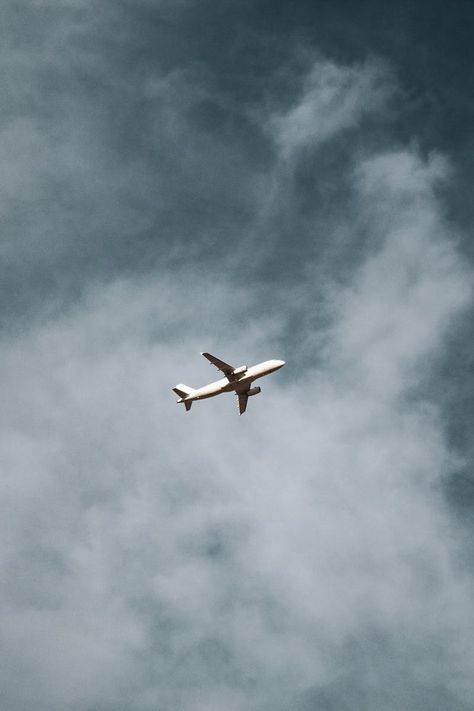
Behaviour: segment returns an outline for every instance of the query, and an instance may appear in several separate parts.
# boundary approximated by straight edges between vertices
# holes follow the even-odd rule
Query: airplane
[[[236,368],[206,352],[200,353],[222,372],[225,377],[200,388],[194,389],[181,383],[172,389],[180,398],[176,403],[184,403],[186,411],[190,410],[193,402],[199,400],[210,398],[225,392],[235,392],[238,397],[239,411],[241,416],[245,411],[247,406],[248,397],[261,393],[261,387],[251,387],[253,381],[276,371],[285,365],[285,360],[269,360],[250,367],[244,366]]]

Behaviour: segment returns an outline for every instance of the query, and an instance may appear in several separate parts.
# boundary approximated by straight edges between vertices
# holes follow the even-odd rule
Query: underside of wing
[[[247,406],[248,399],[248,396],[246,392],[241,392],[243,393],[238,393],[238,396],[239,410],[241,416],[245,411]]]
[[[227,376],[232,375],[234,368],[233,366],[219,359],[207,352],[200,353],[201,354],[222,372]]]

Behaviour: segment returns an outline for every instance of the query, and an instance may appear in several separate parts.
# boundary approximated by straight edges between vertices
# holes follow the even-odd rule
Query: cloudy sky
[[[1,133],[0,350],[0,698],[2,711],[403,711],[468,711],[474,707],[474,532],[472,298],[474,278],[473,3],[345,1],[341,0],[3,0],[0,10]],[[169,389],[179,381],[198,387],[217,374],[198,354],[205,349],[237,366],[282,357],[287,367],[266,381],[242,418],[232,395],[195,405],[187,414]]]

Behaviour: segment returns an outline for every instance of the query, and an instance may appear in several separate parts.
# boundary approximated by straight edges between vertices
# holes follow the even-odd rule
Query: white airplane
[[[261,393],[261,387],[251,387],[253,381],[278,370],[286,364],[284,360],[269,360],[250,367],[244,366],[236,368],[206,352],[200,353],[221,371],[225,377],[208,385],[195,389],[183,384],[176,385],[172,390],[181,398],[176,402],[185,404],[186,412],[190,410],[193,402],[199,400],[213,397],[222,393],[234,391],[238,395],[239,411],[241,415],[246,411],[248,397]]]

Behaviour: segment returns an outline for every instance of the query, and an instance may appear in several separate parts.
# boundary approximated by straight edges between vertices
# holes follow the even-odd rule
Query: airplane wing
[[[238,396],[239,410],[241,416],[245,411],[247,406],[248,399],[248,396],[246,392],[240,392],[242,393],[238,393]]]
[[[215,357],[209,353],[203,351],[202,355],[220,370],[227,376],[232,375],[234,368],[233,366]]]
[[[248,399],[248,393],[251,387],[251,383],[247,383],[242,387],[244,388],[240,387],[236,389],[236,394],[238,398],[239,410],[241,416],[246,410]]]

